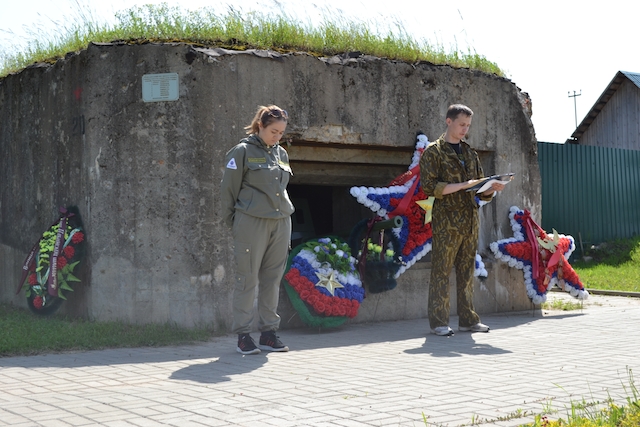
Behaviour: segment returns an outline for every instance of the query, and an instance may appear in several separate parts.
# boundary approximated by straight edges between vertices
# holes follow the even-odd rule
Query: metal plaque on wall
[[[142,97],[144,102],[175,101],[179,99],[179,77],[177,73],[163,73],[161,74],[148,74],[142,76]]]

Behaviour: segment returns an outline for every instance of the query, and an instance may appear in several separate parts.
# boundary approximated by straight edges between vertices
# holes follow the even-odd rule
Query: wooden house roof
[[[612,80],[588,113],[573,133],[567,143],[576,143],[577,141],[587,129],[624,81],[627,79],[640,88],[640,73],[634,73],[622,71],[619,71]]]

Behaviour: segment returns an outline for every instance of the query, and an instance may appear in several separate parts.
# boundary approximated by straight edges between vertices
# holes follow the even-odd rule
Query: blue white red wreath
[[[340,325],[349,318],[355,317],[364,298],[364,290],[355,265],[355,258],[351,256],[348,245],[336,238],[325,237],[317,239],[313,239],[294,248],[288,260],[286,273],[283,278],[283,283],[293,305],[306,325],[317,327],[335,327]]]

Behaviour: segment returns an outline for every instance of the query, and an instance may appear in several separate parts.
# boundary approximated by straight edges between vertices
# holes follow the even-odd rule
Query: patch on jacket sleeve
[[[228,163],[227,162],[226,168],[235,170],[237,169],[237,165],[235,161],[235,158],[231,158]]]

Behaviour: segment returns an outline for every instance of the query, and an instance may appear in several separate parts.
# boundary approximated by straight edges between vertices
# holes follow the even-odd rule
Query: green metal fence
[[[568,144],[538,143],[538,159],[542,182],[542,227],[549,233],[553,227],[562,234],[572,235],[575,239],[577,248],[582,254],[581,245],[586,249],[591,245],[622,238],[630,238],[640,233],[640,151]]]

